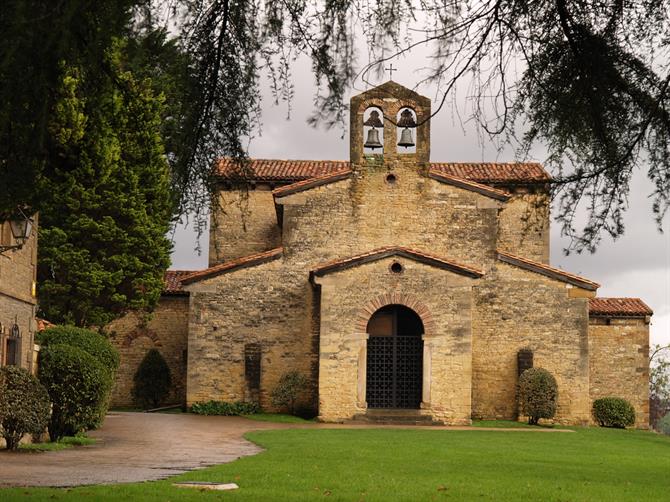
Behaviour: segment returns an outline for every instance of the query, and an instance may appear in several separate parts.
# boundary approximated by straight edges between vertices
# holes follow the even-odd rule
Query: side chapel
[[[459,163],[430,161],[430,100],[391,81],[351,98],[350,161],[252,160],[243,167],[225,158],[218,166],[219,193],[211,218],[209,268],[197,271],[169,271],[165,293],[152,318],[146,323],[133,313],[109,326],[123,359],[113,399],[115,404],[129,404],[132,375],[147,349],[156,347],[163,353],[173,372],[173,402],[254,400],[271,410],[270,394],[282,374],[296,369],[310,379],[310,403],[323,421],[401,419],[465,425],[473,418],[515,419],[517,375],[530,366],[544,367],[554,375],[559,385],[558,422],[570,424],[590,424],[592,400],[611,395],[627,398],[635,406],[637,427],[648,426],[648,350],[651,309],[637,298],[597,298],[598,283],[549,265],[549,175],[538,163]]]

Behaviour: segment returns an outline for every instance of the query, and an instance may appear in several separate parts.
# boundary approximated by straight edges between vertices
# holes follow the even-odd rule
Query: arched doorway
[[[420,317],[411,309],[402,305],[388,305],[376,311],[368,322],[366,330],[369,336],[367,346],[366,395],[368,408],[383,408],[387,409],[400,408],[416,409],[420,406],[422,394],[423,352],[423,339],[424,328]]]

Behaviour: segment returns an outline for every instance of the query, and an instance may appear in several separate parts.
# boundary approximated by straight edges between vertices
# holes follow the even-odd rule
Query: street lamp
[[[9,222],[12,235],[16,244],[10,245],[0,245],[0,253],[10,250],[16,250],[21,248],[29,238],[31,234],[33,222],[20,208],[18,214],[10,218]]]

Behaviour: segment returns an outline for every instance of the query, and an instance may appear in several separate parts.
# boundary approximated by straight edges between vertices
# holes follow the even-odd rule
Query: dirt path
[[[484,430],[524,432],[571,432],[551,429],[492,429],[465,427],[447,427],[316,424],[297,425],[254,421],[239,417],[200,416],[189,414],[155,414],[115,412],[109,414],[102,428],[89,434],[98,440],[95,445],[73,448],[56,452],[34,453],[18,453],[0,452],[0,486],[68,486],[135,482],[160,479],[194,469],[225,463],[260,452],[261,448],[244,439],[243,435],[249,431],[296,428],[338,429],[345,428],[408,428],[458,430]]]

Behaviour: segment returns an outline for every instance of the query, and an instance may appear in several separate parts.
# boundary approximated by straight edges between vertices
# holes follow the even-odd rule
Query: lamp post
[[[21,248],[29,238],[31,234],[33,222],[20,208],[18,214],[10,218],[9,221],[11,231],[15,244],[9,245],[0,245],[0,254],[9,250],[16,250]]]

